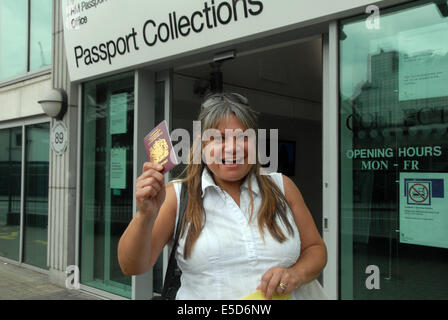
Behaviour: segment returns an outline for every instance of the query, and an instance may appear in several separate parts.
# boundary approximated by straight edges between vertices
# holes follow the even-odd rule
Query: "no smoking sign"
[[[431,205],[431,181],[414,181],[412,182],[407,182],[407,204],[412,205]]]

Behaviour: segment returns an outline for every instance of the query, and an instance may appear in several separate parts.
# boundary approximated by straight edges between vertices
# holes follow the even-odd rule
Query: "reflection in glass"
[[[125,74],[84,84],[83,121],[83,133],[81,223],[81,283],[95,288],[126,297],[131,298],[131,277],[124,276],[118,264],[117,250],[119,239],[132,218],[133,186],[133,151],[134,105],[134,79],[133,74]]]
[[[0,1],[0,80],[10,78],[26,72],[27,64],[27,0],[15,0],[13,1]]]
[[[341,291],[342,299],[446,299],[448,295],[448,275],[445,271],[448,265],[448,248],[431,245],[423,239],[429,237],[431,232],[422,233],[419,229],[438,221],[442,223],[440,237],[448,237],[448,220],[442,216],[426,214],[422,207],[415,203],[410,206],[402,201],[405,191],[403,177],[412,176],[418,179],[438,176],[448,182],[448,116],[448,94],[446,87],[448,76],[448,20],[441,15],[435,4],[425,1],[381,11],[381,29],[369,30],[365,24],[365,17],[356,17],[342,22],[343,36],[340,45],[341,103],[340,107],[341,171]],[[380,290],[369,290],[366,285],[366,268],[371,265],[378,266],[380,271]],[[405,233],[410,225],[413,229],[413,244]],[[426,212],[437,212],[435,207],[425,206]],[[416,214],[411,218],[410,207]]]
[[[52,0],[44,0],[34,1],[36,0],[29,2],[31,3],[30,24],[30,71],[39,69],[51,65],[52,61]]]
[[[25,129],[26,134],[25,169],[25,181],[24,232],[23,261],[28,264],[47,269],[48,211],[49,161],[49,138],[50,130],[49,123],[27,126]]]
[[[21,176],[22,154],[22,127],[16,128],[4,129],[0,130],[0,175],[2,183],[0,183],[0,256],[17,261],[19,260],[20,230],[20,213],[21,191]]]

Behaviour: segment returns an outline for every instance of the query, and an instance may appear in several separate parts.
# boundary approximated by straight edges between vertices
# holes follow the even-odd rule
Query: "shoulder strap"
[[[186,182],[182,182],[181,188],[180,201],[177,221],[174,239],[172,250],[173,252],[177,247],[178,241],[182,227],[183,218],[185,213],[188,202],[188,187]]]
[[[174,300],[178,290],[180,286],[180,280],[181,272],[177,264],[175,257],[176,252],[178,244],[180,234],[182,227],[182,223],[184,215],[188,202],[188,192],[187,183],[183,182],[181,186],[180,205],[179,204],[178,216],[174,238],[174,240],[170,255],[166,273],[162,293],[162,298],[170,300]]]

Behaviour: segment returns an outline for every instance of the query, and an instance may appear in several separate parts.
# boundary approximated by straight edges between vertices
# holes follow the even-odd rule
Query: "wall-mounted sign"
[[[126,148],[112,148],[110,155],[110,189],[126,189]]]
[[[281,2],[269,0],[212,0],[196,1],[174,0],[170,1],[160,0],[90,0],[62,0],[62,12],[64,24],[64,35],[69,69],[72,82],[114,71],[156,62],[173,57],[193,52],[206,47],[217,48],[217,44],[229,45],[231,41],[251,37],[261,37],[265,31],[282,30],[295,27],[299,23],[325,17],[358,7],[361,13],[372,0],[340,0],[336,1],[320,0],[282,0]]]
[[[441,157],[444,153],[441,145],[436,145],[434,146],[428,145],[426,146],[396,146],[395,148],[389,147],[358,149],[350,149],[346,150],[345,155],[348,159],[353,159],[354,163],[358,162],[358,168],[363,171],[368,171],[389,170],[393,168],[396,168],[400,170],[408,170],[417,171],[421,170],[420,164],[420,160],[427,158],[432,158]]]
[[[399,62],[399,100],[402,101],[420,99],[426,99],[447,96],[446,85],[448,78],[448,63],[446,57],[448,53],[448,42],[447,23],[440,23],[442,24],[433,25],[398,33],[400,55]]]
[[[448,189],[448,173],[406,173],[402,172],[400,175],[400,242],[403,243],[448,248]]]
[[[110,134],[122,134],[127,132],[127,93],[121,93],[119,94],[111,95],[109,104],[110,116]]]
[[[63,121],[57,121],[54,125],[51,131],[50,143],[52,149],[56,154],[60,156],[64,154],[67,148],[68,144],[68,131],[67,127]]]

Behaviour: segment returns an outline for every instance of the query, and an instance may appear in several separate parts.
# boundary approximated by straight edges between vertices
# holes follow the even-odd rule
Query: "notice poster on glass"
[[[400,175],[400,242],[403,243],[444,248],[448,248],[448,198],[447,194],[448,180],[448,173],[402,173]]]
[[[126,148],[112,148],[110,155],[110,189],[126,189]]]
[[[109,106],[110,110],[110,132],[113,136],[113,134],[121,134],[126,133],[127,129],[127,93],[121,93],[119,94],[111,95],[110,100]]]
[[[419,99],[426,99],[447,96],[446,84],[448,80],[448,23],[443,23],[398,33],[399,51],[399,101],[403,101]]]

